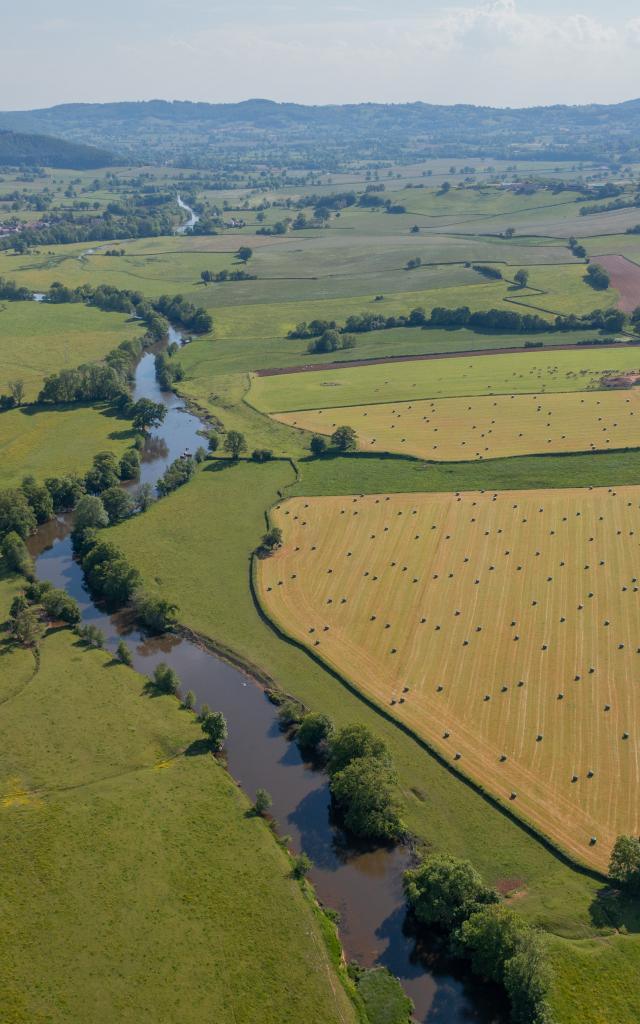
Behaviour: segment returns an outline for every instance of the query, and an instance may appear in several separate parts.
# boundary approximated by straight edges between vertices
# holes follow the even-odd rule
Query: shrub
[[[196,701],[196,696],[193,690],[188,690],[184,696],[182,702],[183,707],[188,710],[192,710],[194,708]]]
[[[84,645],[91,648],[100,649],[104,647],[105,639],[104,633],[97,626],[90,624],[77,624],[74,631]]]
[[[77,601],[65,591],[61,589],[52,588],[43,595],[41,603],[46,613],[49,618],[66,622],[73,625],[79,622],[81,618],[80,608]]]
[[[436,925],[450,933],[469,917],[484,906],[499,901],[496,892],[485,885],[481,877],[471,863],[446,854],[434,854],[425,859],[417,869],[406,872],[404,883],[408,904],[421,924]]]
[[[192,458],[185,456],[181,456],[172,462],[163,475],[158,481],[157,486],[158,493],[162,496],[164,496],[187,483],[193,476],[196,471],[196,463]]]
[[[326,452],[327,446],[326,438],[317,434],[312,437],[310,444],[310,451],[316,456],[321,456]]]
[[[257,550],[258,555],[265,557],[269,555],[282,544],[282,532],[280,528],[276,527],[272,527],[268,532],[264,534],[260,544]]]
[[[131,652],[128,646],[124,640],[120,640],[117,647],[116,656],[121,663],[128,666],[132,666],[133,660]]]
[[[165,663],[159,663],[156,667],[151,681],[155,689],[160,692],[170,694],[176,694],[180,685],[180,681],[174,669]]]
[[[295,701],[291,700],[286,700],[279,706],[278,717],[281,726],[286,729],[296,726],[300,723],[303,717],[303,711],[301,705]]]
[[[271,806],[272,804],[272,798],[266,790],[262,788],[258,788],[254,805],[256,813],[260,816],[264,816]]]
[[[176,625],[176,618],[177,606],[162,598],[149,594],[140,588],[133,593],[132,606],[137,620],[149,631],[156,634],[166,632]]]
[[[303,852],[294,858],[292,872],[294,878],[301,880],[307,876],[313,865],[311,860],[306,853]]]
[[[273,452],[268,449],[255,449],[252,453],[251,457],[254,462],[263,463],[269,461],[273,458]]]
[[[138,477],[140,469],[140,457],[136,448],[131,448],[126,451],[121,458],[119,465],[119,473],[121,480],[132,480]]]
[[[208,436],[208,449],[210,453],[215,453],[218,449],[220,440],[219,435],[215,432],[211,432]]]

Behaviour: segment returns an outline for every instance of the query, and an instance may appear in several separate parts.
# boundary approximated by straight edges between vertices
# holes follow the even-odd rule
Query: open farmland
[[[587,346],[573,350],[525,350],[517,353],[456,357],[385,363],[302,373],[252,377],[249,399],[252,405],[266,413],[344,407],[364,404],[409,401],[414,399],[509,394],[530,394],[584,391],[598,386],[603,376],[634,371],[640,364],[640,352],[633,348],[593,349]]]
[[[394,452],[437,461],[486,459],[538,453],[601,450],[640,446],[640,401],[637,390],[617,390],[609,392],[572,392],[560,394],[458,398],[398,403],[384,403],[342,408],[276,414],[274,418],[285,424],[329,436],[342,423],[356,429],[359,448],[364,451]]]
[[[80,304],[53,305],[34,302],[0,302],[0,392],[6,392],[8,383],[16,378],[25,381],[26,401],[34,401],[46,375],[81,364],[99,361],[123,340],[141,333],[140,326],[129,322],[125,314],[108,313]]]
[[[617,489],[291,499],[273,509],[272,522],[284,530],[284,546],[273,556],[258,563],[258,584],[265,611],[283,630],[305,645],[484,787],[578,859],[604,869],[615,835],[639,830],[640,620],[640,488]]]

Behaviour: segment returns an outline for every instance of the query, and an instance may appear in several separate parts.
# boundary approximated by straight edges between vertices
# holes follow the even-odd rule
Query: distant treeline
[[[42,134],[30,134],[0,130],[0,165],[26,167],[44,166],[57,168],[90,169],[106,166],[115,162],[114,156],[105,150],[88,145],[72,142]]]
[[[293,339],[309,339],[322,336],[328,331],[351,334],[364,333],[401,327],[442,328],[467,328],[481,332],[507,332],[519,334],[562,332],[587,329],[615,332],[624,328],[625,317],[622,312],[615,310],[596,310],[582,316],[575,315],[557,316],[551,322],[536,314],[524,314],[509,310],[494,309],[473,312],[466,306],[456,308],[434,307],[429,316],[422,307],[417,307],[407,315],[387,316],[378,313],[368,312],[348,317],[344,325],[338,325],[336,321],[318,320],[299,323],[287,336]]]

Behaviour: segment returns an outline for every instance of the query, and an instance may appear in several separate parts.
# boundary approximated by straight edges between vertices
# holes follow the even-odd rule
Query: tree
[[[133,662],[133,658],[130,649],[124,640],[120,640],[117,647],[116,656],[121,663],[128,666],[132,666]]]
[[[119,467],[119,473],[121,480],[132,480],[137,478],[140,470],[140,456],[138,452],[134,447],[126,450],[120,460]]]
[[[524,288],[528,285],[529,273],[526,269],[519,269],[514,275],[514,279],[515,283],[519,285],[520,288]]]
[[[321,435],[315,434],[312,438],[310,444],[310,449],[314,456],[318,457],[322,455],[326,452],[327,446],[326,438]]]
[[[75,628],[75,633],[79,638],[81,643],[88,647],[96,649],[100,649],[104,648],[105,638],[103,631],[93,624],[78,624]]]
[[[218,450],[219,444],[219,435],[215,432],[211,432],[208,436],[208,451],[213,454]]]
[[[33,510],[23,492],[18,489],[8,489],[0,491],[0,537],[4,537],[7,533],[14,532],[24,539],[35,530],[37,523]]]
[[[11,530],[3,539],[0,548],[5,565],[8,570],[29,577],[33,575],[33,563],[23,539],[17,532]]]
[[[147,629],[154,634],[161,634],[172,628],[176,623],[177,606],[165,599],[148,593],[138,588],[133,594],[132,605],[136,619]]]
[[[515,234],[515,228],[511,227],[508,227],[504,232],[504,237],[508,239],[511,239]]]
[[[255,811],[259,816],[263,817],[272,805],[272,799],[269,793],[264,788],[258,788],[254,805]]]
[[[480,875],[469,861],[456,858],[446,854],[435,854],[426,858],[418,868],[406,872],[404,882],[407,900],[418,921],[426,925],[436,925],[449,932],[460,926],[466,919],[486,905],[498,902],[497,893],[485,885]]]
[[[99,529],[108,526],[109,522],[109,518],[106,510],[101,498],[91,495],[84,495],[79,501],[75,509],[74,526],[74,532],[80,533],[88,529]]]
[[[228,734],[228,729],[225,717],[221,712],[210,712],[202,721],[202,729],[210,743],[214,752],[219,752],[223,746]]]
[[[156,500],[153,487],[149,482],[141,483],[136,496],[136,506],[139,512],[145,513]]]
[[[377,737],[363,724],[354,724],[341,728],[331,739],[328,769],[330,776],[347,767],[350,763],[359,758],[373,758],[384,764],[390,765],[390,756],[384,741]]]
[[[261,463],[269,461],[273,458],[273,454],[272,450],[268,449],[255,449],[252,453],[251,458],[254,462]]]
[[[259,549],[260,553],[265,554],[270,554],[278,547],[282,544],[282,530],[277,527],[272,527],[268,532],[264,534]]]
[[[17,407],[21,406],[24,400],[25,392],[24,380],[18,379],[13,381],[9,382],[9,391],[15,405]]]
[[[226,434],[224,442],[224,448],[232,457],[233,461],[237,461],[241,453],[247,450],[247,445],[245,437],[240,431],[232,430]]]
[[[302,880],[307,876],[313,867],[313,863],[306,853],[303,852],[294,858],[292,872],[295,879]]]
[[[236,252],[236,256],[239,261],[246,264],[253,254],[253,250],[247,246],[240,246]]]
[[[491,904],[472,914],[460,927],[455,938],[455,944],[471,962],[473,973],[487,980],[502,984],[504,980],[504,970],[506,962],[519,950],[530,927],[522,917],[508,907],[498,904]]]
[[[205,285],[212,282],[214,278],[213,272],[209,270],[203,270],[200,275],[202,281]]]
[[[597,290],[605,290],[609,288],[610,284],[610,277],[607,271],[601,266],[597,264],[589,264],[585,277],[586,282],[593,288]]]
[[[355,430],[346,424],[337,428],[331,436],[331,443],[340,451],[345,452],[350,450],[354,450],[357,446],[357,435]]]
[[[180,681],[177,674],[173,668],[163,662],[157,665],[154,671],[152,681],[155,688],[160,692],[170,694],[176,694],[180,685]]]
[[[312,752],[316,754],[326,747],[333,733],[333,725],[330,719],[325,714],[318,712],[310,712],[303,717],[296,735],[296,741],[300,749],[304,752]]]
[[[633,893],[640,893],[640,839],[630,835],[619,835],[614,843],[609,864],[609,877],[616,882]]]
[[[20,610],[17,615],[12,619],[10,629],[11,635],[21,646],[37,648],[44,632],[44,625],[40,621],[36,610],[31,607]]]
[[[114,453],[110,452],[101,452],[94,456],[92,468],[87,473],[85,477],[86,486],[88,491],[94,494],[98,494],[107,489],[117,485],[120,478],[118,461]]]
[[[118,523],[129,517],[133,513],[135,506],[134,502],[130,495],[118,485],[107,490],[102,493],[101,498],[109,518],[110,525]]]
[[[511,1003],[511,1019],[514,1024],[551,1024],[546,999],[551,980],[551,973],[540,937],[530,928],[521,942],[518,952],[506,962],[504,969],[504,985]]]
[[[42,484],[37,484],[34,477],[30,475],[23,478],[21,485],[21,489],[33,511],[39,524],[49,521],[54,516],[54,507],[51,495],[47,487]]]
[[[53,620],[59,620],[74,625],[80,621],[81,617],[80,608],[77,601],[64,590],[56,588],[51,588],[43,595],[41,603],[48,617]]]
[[[188,710],[192,710],[195,706],[196,700],[196,696],[193,690],[188,690],[184,696],[182,702],[183,707]]]
[[[358,757],[343,769],[331,776],[330,786],[332,794],[347,829],[357,837],[390,840],[397,838],[401,830],[393,788],[397,780],[395,774],[389,766],[375,757]]]
[[[165,405],[161,403],[157,403],[147,398],[140,398],[131,408],[131,416],[134,428],[137,430],[145,431],[150,428],[155,427],[162,423],[166,415],[167,410]]]

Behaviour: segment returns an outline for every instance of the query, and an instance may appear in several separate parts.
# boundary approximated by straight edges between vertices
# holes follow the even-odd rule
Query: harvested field
[[[362,692],[426,740],[453,764],[576,858],[604,870],[615,835],[640,831],[639,781],[640,687],[640,487],[610,489],[450,494],[292,498],[273,508],[272,522],[283,529],[284,546],[271,557],[258,563],[257,584],[266,613],[284,630],[349,679]]]
[[[610,276],[612,285],[619,293],[620,297],[617,305],[620,310],[628,313],[640,306],[640,266],[623,255],[603,255],[594,257],[592,261],[605,269]]]
[[[640,397],[636,389],[606,392],[579,392],[541,396],[535,395],[488,396],[366,405],[275,414],[274,418],[285,424],[329,436],[339,425],[346,424],[357,430],[359,449],[370,452],[394,452],[437,461],[464,461],[539,453],[606,450],[640,446]]]

